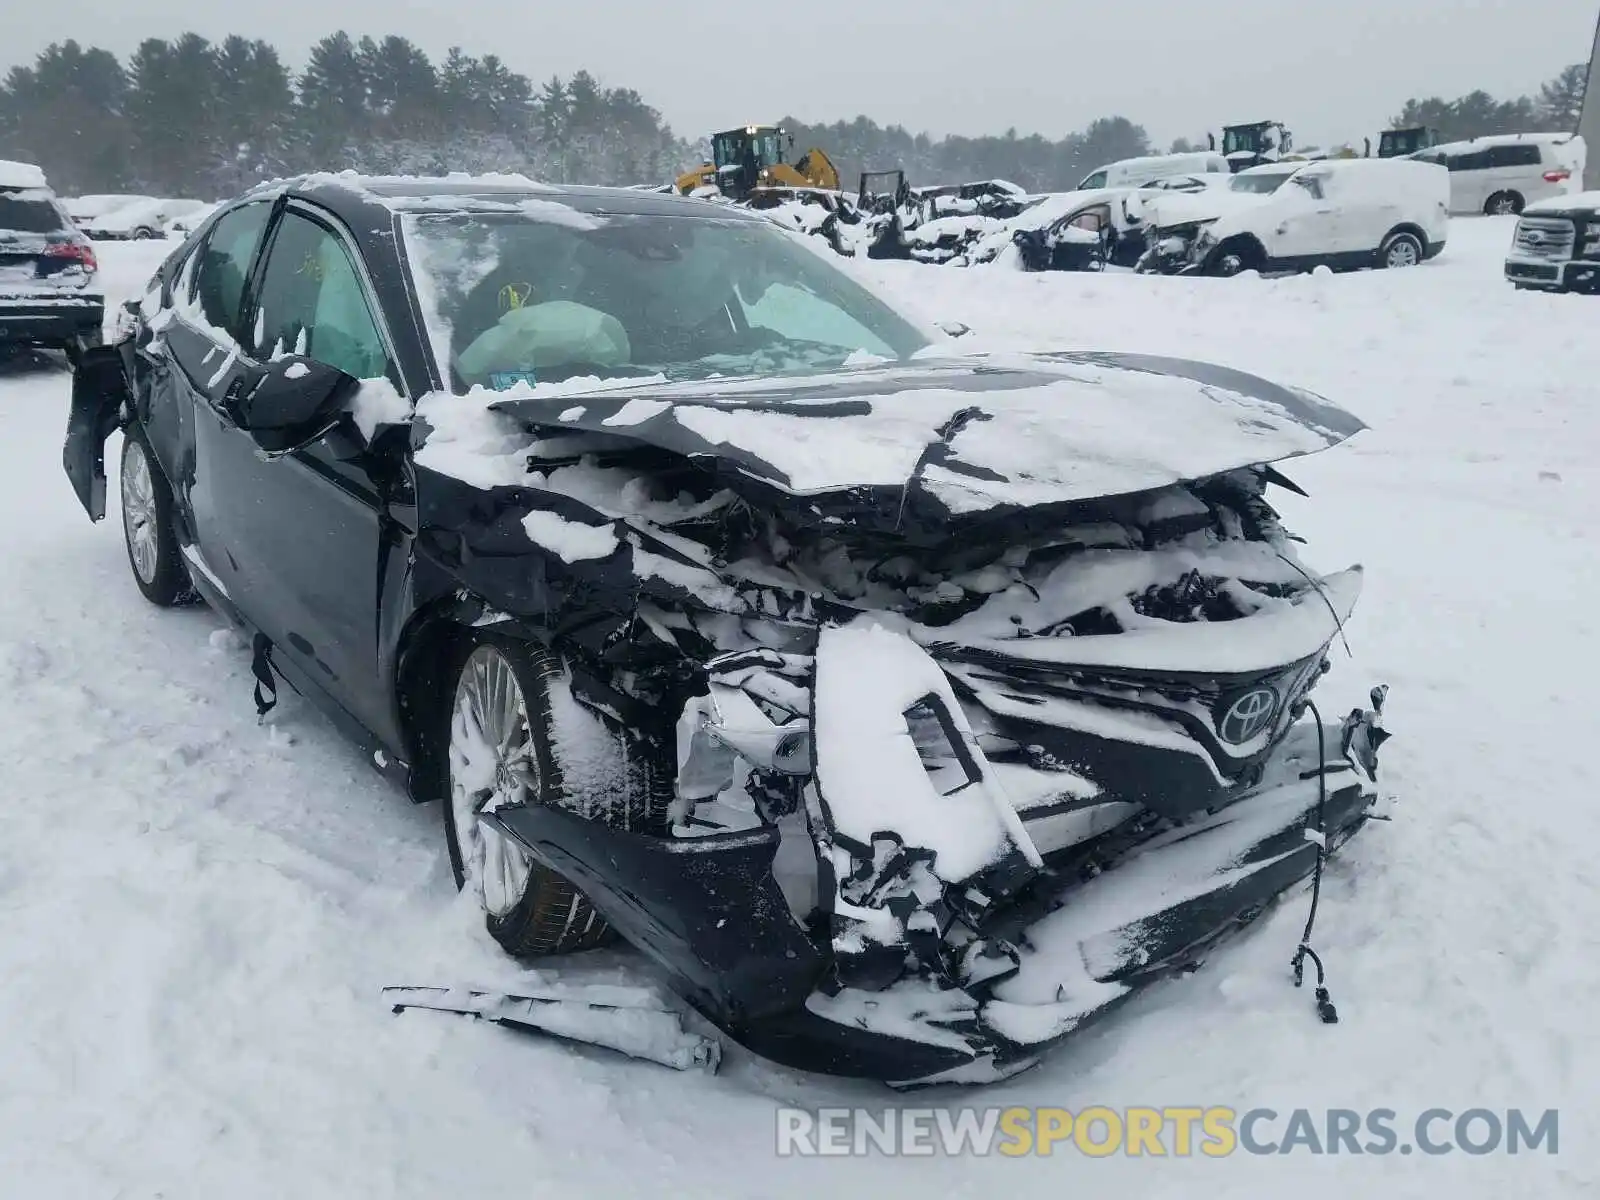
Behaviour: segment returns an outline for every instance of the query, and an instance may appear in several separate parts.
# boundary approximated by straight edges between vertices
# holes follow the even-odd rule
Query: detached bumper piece
[[[1319,841],[1334,850],[1364,825],[1377,799],[1376,752],[1384,737],[1378,712],[1354,712],[1340,725],[1295,724],[1276,745],[1249,787],[1218,798],[1221,808],[1177,821],[1150,808],[1060,858],[1042,856],[972,728],[944,669],[902,630],[867,618],[819,633],[810,706],[799,704],[781,684],[797,664],[774,654],[762,679],[762,655],[732,663],[691,717],[709,737],[798,777],[805,771],[800,836],[816,861],[815,903],[797,903],[773,873],[780,846],[795,833],[790,819],[679,838],[613,830],[549,807],[502,807],[486,819],[582,889],[622,934],[670,973],[674,986],[717,1026],[758,1054],[804,1070],[882,1080],[896,1086],[995,1080],[1031,1066],[1052,1046],[1161,976],[1193,966],[1208,947],[1251,921],[1316,867]],[[691,736],[681,775],[712,793],[726,773],[711,747]],[[727,695],[729,680],[786,702],[765,708],[768,726]]]
[[[468,1015],[491,1022],[612,1049],[635,1058],[651,1061],[679,1070],[701,1069],[715,1072],[720,1061],[720,1046],[714,1039],[683,1030],[678,1012],[663,1008],[649,989],[604,985],[563,985],[535,994],[523,995],[430,987],[385,987],[382,994],[396,1014],[412,1008]]]

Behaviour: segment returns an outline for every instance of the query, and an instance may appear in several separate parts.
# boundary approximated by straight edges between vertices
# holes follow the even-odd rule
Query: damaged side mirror
[[[341,370],[304,356],[294,355],[274,360],[258,373],[241,377],[230,390],[229,405],[239,426],[268,454],[282,454],[297,450],[321,437],[338,424],[343,406],[359,387],[359,381]]]

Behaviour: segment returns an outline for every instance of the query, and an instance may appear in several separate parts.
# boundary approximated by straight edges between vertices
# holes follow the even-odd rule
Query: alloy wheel
[[[540,777],[526,697],[507,658],[491,645],[477,646],[463,666],[456,689],[449,750],[452,815],[467,884],[476,891],[487,914],[502,918],[513,910],[526,892],[533,864],[529,855],[517,844],[478,819],[504,805],[523,803],[540,792]]]
[[[1389,245],[1386,252],[1385,263],[1388,268],[1401,268],[1415,266],[1419,260],[1415,244],[1408,238],[1398,238]]]
[[[130,437],[125,443],[121,476],[121,504],[126,541],[134,569],[140,580],[148,586],[154,583],[159,565],[158,518],[154,487],[149,461],[143,445]]]

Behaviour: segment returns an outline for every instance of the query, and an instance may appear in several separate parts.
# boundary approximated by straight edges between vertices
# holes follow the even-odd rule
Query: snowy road
[[[1325,1028],[1285,975],[1305,908],[1298,898],[1190,977],[1156,988],[1029,1074],[965,1099],[982,1104],[1391,1108],[1407,1118],[1428,1107],[1562,1109],[1559,1155],[1089,1160],[1070,1149],[1023,1159],[775,1159],[774,1106],[890,1103],[891,1093],[778,1070],[733,1051],[718,1078],[683,1075],[425,1013],[393,1018],[376,996],[384,983],[517,983],[452,887],[436,810],[412,807],[292,695],[264,728],[255,724],[246,654],[207,609],[161,613],[142,602],[128,573],[115,509],[100,528],[84,519],[59,468],[69,377],[58,367],[0,367],[0,548],[6,559],[0,604],[0,1197],[65,1198],[710,1197],[1068,1195],[1243,1198],[1291,1187],[1295,1196],[1591,1196],[1600,1186],[1595,1130],[1600,1050],[1591,1015],[1600,986],[1600,804],[1590,677],[1600,662],[1600,406],[1600,301],[1514,293],[1498,276],[1507,223],[1458,220],[1441,261],[1414,271],[1263,281],[1051,276],[880,263],[869,274],[931,318],[960,320],[999,344],[1139,350],[1212,359],[1320,391],[1364,416],[1373,431],[1288,472],[1313,494],[1285,513],[1321,567],[1364,561],[1369,587],[1348,633],[1357,661],[1336,667],[1324,711],[1348,706],[1372,678],[1392,683],[1387,781],[1401,792],[1394,823],[1367,830],[1331,872],[1316,937],[1344,1023]],[[150,247],[105,247],[112,289],[137,291],[153,264]],[[584,966],[593,973],[629,970],[625,958]]]

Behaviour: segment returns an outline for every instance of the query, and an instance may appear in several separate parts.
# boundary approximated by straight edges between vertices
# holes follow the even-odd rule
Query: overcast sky
[[[841,0],[745,0],[686,4],[647,0],[272,0],[231,4],[217,0],[3,0],[0,68],[27,61],[48,43],[71,38],[125,55],[143,39],[195,31],[214,40],[232,32],[272,41],[298,71],[311,44],[331,31],[409,36],[437,61],[452,44],[471,54],[496,53],[512,68],[538,80],[586,67],[608,85],[633,87],[685,136],[788,114],[816,123],[861,115],[938,135],[1000,133],[1010,127],[1058,138],[1100,116],[1122,114],[1143,125],[1159,143],[1258,118],[1284,121],[1304,146],[1371,136],[1413,94],[1454,96],[1481,87],[1498,96],[1528,93],[1566,64],[1588,59],[1598,0],[1238,0],[1065,3],[1060,0]]]

